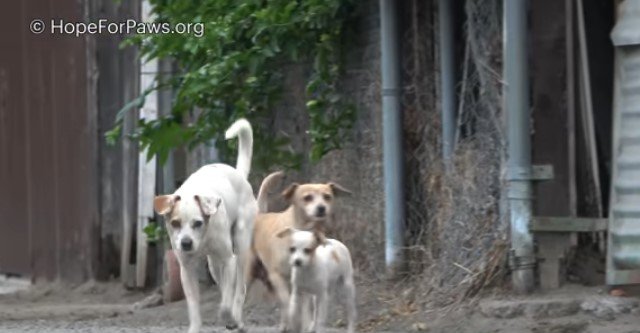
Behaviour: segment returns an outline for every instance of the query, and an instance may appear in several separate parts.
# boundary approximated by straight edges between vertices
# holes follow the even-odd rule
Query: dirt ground
[[[428,309],[421,305],[427,303],[408,286],[381,282],[366,282],[360,281],[358,287],[359,332],[499,333],[550,332],[558,333],[603,332],[640,333],[640,313],[638,299],[632,297],[616,298],[610,297],[600,288],[569,286],[552,293],[540,293],[525,297],[513,297],[500,293],[455,306]],[[53,332],[57,333],[78,332],[117,332],[126,333],[149,332],[165,333],[186,331],[187,325],[186,305],[183,301],[140,309],[133,305],[154,293],[127,290],[118,283],[103,283],[89,282],[75,287],[53,284],[37,285],[28,290],[0,296],[0,332]],[[254,292],[246,307],[245,314],[250,332],[276,332],[277,308],[273,301]],[[216,324],[216,310],[218,298],[217,287],[202,285],[204,332],[226,332]],[[345,322],[339,318],[340,307],[336,307],[330,322],[333,332],[340,332]]]

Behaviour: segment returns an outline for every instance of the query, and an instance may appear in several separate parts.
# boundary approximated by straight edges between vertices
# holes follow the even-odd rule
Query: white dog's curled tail
[[[225,138],[228,139],[239,137],[239,149],[236,169],[243,175],[245,179],[248,178],[251,166],[253,143],[253,134],[251,125],[246,119],[242,118],[232,124],[227,130],[225,134]]]
[[[281,171],[277,171],[270,174],[262,181],[258,194],[257,200],[258,206],[258,213],[268,213],[268,202],[267,197],[268,193],[277,181],[281,180],[285,174]]]

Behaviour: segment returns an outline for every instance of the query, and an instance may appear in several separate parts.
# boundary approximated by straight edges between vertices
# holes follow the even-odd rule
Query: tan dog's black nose
[[[316,214],[318,217],[322,217],[326,215],[326,206],[322,205],[321,205],[316,208]]]
[[[181,240],[181,247],[183,251],[191,251],[193,247],[193,241],[189,238],[185,238]]]
[[[298,266],[298,267],[302,265],[302,261],[300,259],[296,259],[294,262],[294,266]]]

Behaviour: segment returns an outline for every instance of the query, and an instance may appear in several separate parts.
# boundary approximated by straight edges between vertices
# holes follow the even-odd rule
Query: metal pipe
[[[455,79],[454,34],[453,11],[453,0],[439,0],[439,25],[440,47],[441,90],[442,124],[443,149],[442,154],[447,170],[449,169],[451,157],[454,151],[456,131],[456,115],[455,111],[456,105]]]
[[[507,133],[508,157],[507,166],[508,194],[511,232],[511,264],[513,272],[512,276],[514,289],[520,293],[527,293],[532,291],[534,284],[534,268],[535,262],[533,240],[529,227],[532,215],[531,194],[531,154],[529,90],[528,71],[527,0],[504,0],[504,41],[503,46],[505,86],[504,90],[507,118]]]
[[[396,274],[403,264],[404,230],[405,214],[403,184],[403,168],[402,125],[400,101],[400,73],[397,16],[396,0],[380,0],[381,34],[381,58],[382,92],[383,136],[384,185],[385,193],[385,263],[389,274]]]

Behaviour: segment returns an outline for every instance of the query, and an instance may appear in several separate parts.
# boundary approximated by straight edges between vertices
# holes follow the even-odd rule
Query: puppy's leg
[[[304,301],[301,317],[306,328],[307,333],[315,332],[316,327],[315,323],[316,313],[317,308],[315,302],[316,298],[312,295],[308,295]]]
[[[321,292],[316,296],[316,306],[317,308],[315,321],[316,329],[316,333],[325,333],[325,326],[327,314],[328,298],[328,292],[326,288],[323,288]]]
[[[268,277],[274,288],[281,305],[280,312],[281,310],[281,320],[279,328],[281,332],[287,332],[289,327],[288,318],[289,320],[289,307],[290,301],[289,288],[286,281],[277,273],[269,272]]]
[[[291,328],[291,332],[296,333],[301,333],[304,324],[301,313],[305,309],[303,309],[305,302],[305,295],[302,295],[294,285],[291,295],[287,310],[288,320]],[[286,309],[282,309],[283,313]]]
[[[190,263],[186,265],[182,265],[181,274],[181,280],[188,308],[189,320],[190,323],[188,333],[197,333],[200,331],[202,324],[200,309],[200,301],[199,286],[194,264]]]
[[[215,267],[216,274],[219,274],[219,286],[221,294],[221,300],[218,315],[228,329],[236,328],[237,324],[233,319],[231,310],[233,299],[233,291],[236,273],[236,260],[235,256],[231,256],[225,259],[223,259],[218,263],[210,256],[208,256],[208,260],[211,267]]]
[[[352,278],[350,278],[345,281],[343,288],[344,290],[346,313],[347,311],[347,319],[348,323],[347,332],[350,333],[354,333],[357,318],[355,286]]]

